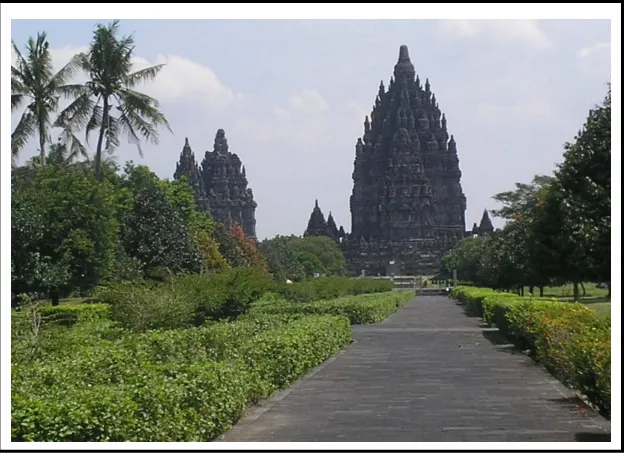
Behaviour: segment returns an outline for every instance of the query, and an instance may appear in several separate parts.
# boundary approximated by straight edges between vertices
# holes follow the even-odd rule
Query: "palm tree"
[[[105,151],[110,154],[119,144],[119,135],[126,134],[129,142],[136,145],[141,158],[143,153],[140,143],[141,137],[157,145],[159,137],[157,127],[163,126],[171,131],[168,121],[158,109],[159,105],[157,100],[133,89],[140,83],[153,80],[164,65],[158,65],[132,72],[132,54],[134,50],[134,41],[133,36],[117,37],[119,20],[107,25],[97,24],[88,52],[78,55],[78,65],[91,77],[88,82],[72,92],[75,99],[59,116],[57,125],[72,133],[84,127],[86,141],[94,130],[99,130],[95,154],[95,172],[97,177],[101,178],[102,157]]]
[[[13,49],[17,55],[16,65],[11,67],[11,101],[12,111],[16,110],[25,99],[30,101],[12,135],[11,140],[11,150],[13,160],[17,157],[31,136],[38,136],[40,157],[40,162],[45,165],[45,146],[49,138],[49,131],[52,127],[51,116],[56,113],[60,95],[64,94],[70,87],[67,83],[73,76],[77,67],[75,57],[54,75],[49,46],[45,31],[37,34],[36,40],[30,37],[26,45],[26,57],[22,55],[16,44],[12,42]]]

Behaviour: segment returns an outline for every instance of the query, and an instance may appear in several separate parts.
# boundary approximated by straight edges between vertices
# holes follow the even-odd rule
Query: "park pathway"
[[[221,439],[228,441],[303,442],[319,441],[332,442],[368,442],[537,441],[610,441],[610,423],[578,402],[576,396],[524,355],[519,353],[498,334],[497,330],[489,328],[479,319],[469,317],[454,301],[445,296],[419,297],[380,324],[354,327],[354,343],[343,352],[326,362],[290,388],[252,410]]]

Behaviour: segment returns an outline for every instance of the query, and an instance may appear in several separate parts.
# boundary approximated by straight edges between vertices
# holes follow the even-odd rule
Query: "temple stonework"
[[[306,231],[304,233],[303,237],[312,236],[327,236],[339,243],[345,236],[345,232],[343,227],[338,228],[332,215],[331,211],[326,221],[323,213],[318,204],[318,200],[316,200],[315,205],[311,214]]]
[[[253,198],[253,192],[248,186],[245,169],[237,155],[230,152],[224,130],[220,129],[216,132],[213,151],[206,151],[200,167],[198,165],[187,138],[174,174],[174,179],[179,179],[184,176],[188,179],[194,190],[196,202],[199,209],[210,213],[213,219],[229,226],[236,224],[240,225],[247,236],[251,238],[256,238],[256,229],[255,210],[257,205]]]
[[[474,222],[472,232],[466,234],[471,235],[474,237],[481,237],[490,235],[494,230],[494,228],[487,210],[485,208],[479,226]]]
[[[386,91],[382,80],[370,117],[365,117],[363,137],[357,140],[353,176],[354,184],[350,204],[352,219],[352,231],[341,244],[352,274],[385,275],[389,269],[404,274],[421,274],[436,273],[440,266],[440,259],[466,234],[465,219],[466,200],[460,183],[461,175],[455,139],[447,133],[447,119],[440,109],[428,81],[422,86],[409,57],[407,45],[400,48],[398,60]]]

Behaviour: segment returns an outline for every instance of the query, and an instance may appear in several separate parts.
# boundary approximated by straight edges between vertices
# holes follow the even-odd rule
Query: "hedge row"
[[[349,322],[345,317],[317,316],[256,316],[233,323],[214,323],[189,330],[134,332],[120,329],[110,322],[79,322],[69,330],[62,327],[48,330],[51,337],[44,355],[31,361],[26,355],[12,360],[12,441],[209,441],[221,434],[240,418],[246,405],[254,402],[287,385],[350,343],[351,333]],[[29,342],[17,340],[16,344]]]
[[[535,359],[566,385],[581,392],[605,417],[610,418],[611,408],[611,324],[610,317],[600,318],[589,308],[580,304],[564,303],[554,300],[527,300],[513,294],[499,293],[489,289],[466,287],[456,287],[451,294],[470,310],[479,313],[488,324],[495,326],[513,343],[521,349],[526,351]]]
[[[392,291],[392,283],[386,280],[370,279],[353,279],[342,277],[333,277],[321,278],[293,284],[277,284],[264,272],[248,268],[239,268],[205,277],[197,275],[176,276],[159,283],[151,281],[117,283],[98,289],[93,299],[111,304],[111,318],[121,323],[124,327],[140,331],[154,329],[175,329],[201,325],[208,320],[234,319],[248,312],[252,303],[267,293],[271,293],[291,302],[311,302],[335,298],[343,296]]]
[[[400,307],[408,303],[414,296],[413,292],[390,291],[392,292],[363,295],[356,297],[344,297],[326,301],[320,301],[308,304],[291,303],[282,299],[276,299],[274,295],[254,303],[249,315],[287,315],[291,314],[320,315],[335,315],[348,317],[352,324],[371,324],[378,323],[394,313]]]
[[[322,277],[292,284],[280,284],[275,291],[283,298],[289,301],[301,303],[305,303],[342,297],[384,292],[388,292],[393,290],[393,283],[389,280],[383,279],[361,278],[333,277]]]

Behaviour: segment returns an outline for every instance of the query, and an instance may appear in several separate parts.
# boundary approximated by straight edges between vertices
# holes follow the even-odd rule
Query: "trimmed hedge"
[[[363,295],[356,297],[346,297],[325,301],[320,301],[308,304],[301,304],[291,303],[284,300],[264,300],[254,303],[250,315],[295,315],[299,314],[308,315],[338,315],[347,317],[352,324],[370,324],[379,323],[394,313],[400,307],[408,303],[415,295],[411,292],[391,292]]]
[[[111,329],[107,322],[77,323],[70,331],[58,327],[54,346],[46,351],[45,358],[13,360],[12,377],[12,441],[209,441],[221,434],[240,418],[246,406],[287,385],[350,343],[351,333],[349,322],[345,317],[316,316],[255,316],[233,323],[217,323],[185,330],[136,333],[119,329],[115,338],[100,337]],[[17,344],[29,342],[17,340]]]
[[[346,296],[352,296],[364,294],[379,293],[388,292],[393,290],[393,283],[389,280],[383,279],[361,278],[333,277],[322,277],[292,284],[280,284],[276,289],[280,296],[289,301],[301,303],[305,303],[336,298]]]
[[[451,294],[470,310],[478,312],[489,325],[498,327],[501,333],[522,350],[526,351],[564,384],[581,392],[605,417],[610,418],[611,408],[611,324],[610,317],[600,319],[592,310],[581,304],[564,303],[554,300],[528,300],[512,294],[498,293],[490,289],[466,287],[456,287]]]

